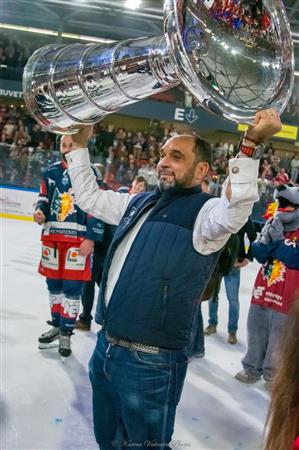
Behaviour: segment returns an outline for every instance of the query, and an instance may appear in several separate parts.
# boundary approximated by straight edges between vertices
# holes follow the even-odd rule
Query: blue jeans
[[[228,326],[228,332],[236,332],[238,328],[239,310],[239,297],[240,275],[240,269],[233,268],[228,276],[224,276],[224,279],[226,294],[229,303]],[[209,325],[218,325],[218,297],[209,301]]]
[[[176,408],[180,398],[187,369],[188,359],[185,351],[160,350],[159,354],[152,354],[138,351],[134,351],[109,343],[106,339],[105,334],[102,330],[98,335],[98,340],[89,364],[91,382],[93,390],[93,412],[95,437],[101,450],[112,450],[124,448],[145,449],[152,447],[156,449],[170,449],[169,445],[173,432]]]

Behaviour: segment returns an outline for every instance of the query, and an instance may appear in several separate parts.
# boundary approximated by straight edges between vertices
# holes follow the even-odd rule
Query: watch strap
[[[255,147],[253,147],[247,146],[242,143],[241,143],[239,147],[239,151],[245,154],[246,156],[251,157],[252,157],[255,151]]]

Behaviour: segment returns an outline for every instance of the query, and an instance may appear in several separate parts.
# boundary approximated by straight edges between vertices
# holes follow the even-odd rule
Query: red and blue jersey
[[[41,240],[44,242],[52,241],[59,242],[80,243],[83,239],[89,239],[95,241],[102,241],[104,234],[104,223],[100,220],[94,218],[83,211],[77,206],[68,171],[67,165],[62,160],[50,166],[43,172],[39,195],[36,208],[42,211],[46,218],[43,228]],[[101,185],[101,181],[99,176],[97,170],[93,167],[100,189]]]
[[[254,256],[259,262],[263,264],[260,269],[255,282],[251,303],[270,308],[283,313],[287,313],[291,307],[296,296],[299,292],[299,230],[291,232],[285,232],[284,239],[273,242],[268,245],[259,242],[255,242],[252,247],[252,251]]]

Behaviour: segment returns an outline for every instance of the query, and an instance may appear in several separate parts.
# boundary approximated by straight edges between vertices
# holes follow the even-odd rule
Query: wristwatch
[[[247,157],[251,157],[253,159],[260,159],[262,156],[265,150],[265,145],[261,143],[260,143],[246,135],[246,132],[243,138],[240,142],[238,150],[242,153],[246,155]],[[244,144],[244,140],[246,140],[252,142],[257,145],[254,146],[256,147],[251,147]]]
[[[255,147],[251,147],[247,146],[242,143],[239,146],[239,151],[247,156],[252,158],[253,159],[260,159],[262,156],[265,150],[265,145],[261,144],[256,145]]]

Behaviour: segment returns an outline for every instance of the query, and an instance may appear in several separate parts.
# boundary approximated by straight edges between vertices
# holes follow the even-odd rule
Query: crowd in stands
[[[0,61],[1,65],[4,65],[18,67],[23,67],[30,56],[32,51],[28,43],[19,41],[18,39],[14,38],[3,33],[0,33]]]
[[[89,145],[92,162],[98,162],[106,165],[106,183],[115,190],[122,186],[130,186],[137,175],[144,177],[150,190],[155,188],[157,181],[155,170],[161,147],[167,139],[179,133],[173,124],[166,126],[157,121],[151,121],[146,131],[128,130],[121,128],[116,129],[112,123],[97,123]],[[13,107],[0,104],[0,177],[2,184],[15,185],[25,187],[38,188],[42,171],[46,166],[60,159],[56,136],[42,130],[20,106]],[[299,183],[299,153],[293,153],[279,152],[270,144],[261,162],[260,169],[259,185],[260,195],[264,204],[271,200],[275,186],[290,181]],[[210,190],[214,195],[220,195],[221,185],[228,173],[228,161],[236,154],[236,149],[232,142],[220,141],[214,145],[211,169],[209,174]]]
[[[22,74],[23,69],[26,63],[33,52],[32,44],[25,40],[23,41],[19,40],[15,35],[5,33],[0,33],[0,62],[1,76],[5,77],[5,76],[11,79],[18,79]]]
[[[10,185],[15,185],[25,187],[38,187],[42,169],[59,158],[59,152],[55,152],[55,136],[47,132],[42,131],[41,127],[28,115],[22,107],[18,106],[14,107],[0,104],[0,178],[2,183]]]

